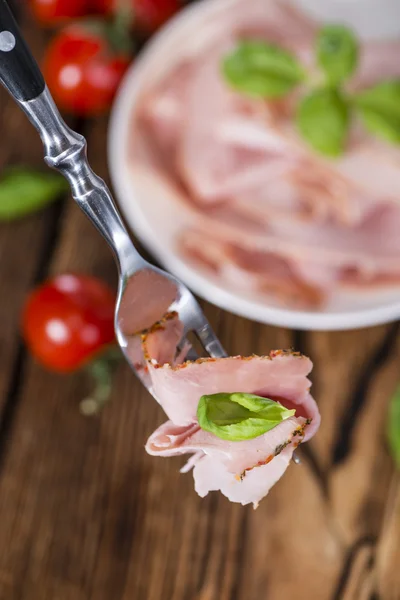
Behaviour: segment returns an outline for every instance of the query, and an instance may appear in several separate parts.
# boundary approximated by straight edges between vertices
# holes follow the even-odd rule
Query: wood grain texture
[[[58,225],[62,201],[40,213],[14,223],[0,223],[0,277],[2,293],[2,300],[0,304],[0,357],[2,368],[0,372],[0,413],[11,410],[20,372],[23,368],[24,354],[18,335],[21,308],[28,289],[43,275]],[[1,133],[0,156],[0,175],[9,165],[28,165],[39,168],[46,168],[43,164],[43,151],[40,139],[23,114],[4,90],[0,87],[0,129]],[[22,25],[36,56],[40,57],[44,46],[46,35],[39,32],[33,25],[26,11],[21,11]],[[6,423],[9,417],[5,416]]]
[[[376,585],[378,591],[385,600],[397,600],[400,596],[400,577],[398,572],[400,563],[400,478],[398,473],[393,477],[386,505],[383,524],[381,530],[377,548],[376,565]]]
[[[195,495],[191,474],[179,475],[182,459],[150,458],[143,449],[146,438],[165,419],[162,410],[140,385],[126,365],[121,364],[115,376],[112,401],[97,419],[83,418],[77,408],[89,385],[83,374],[61,377],[46,372],[26,354],[17,337],[19,312],[25,293],[34,281],[49,274],[68,270],[90,272],[116,284],[116,274],[112,256],[100,236],[70,199],[62,205],[19,223],[0,227],[0,280],[3,286],[3,300],[0,304],[0,406],[5,408],[0,418],[0,600],[289,600],[400,600],[400,507],[399,482],[385,444],[384,431],[387,403],[398,381],[400,342],[397,324],[350,332],[302,334],[249,322],[202,302],[205,311],[230,354],[266,353],[269,349],[295,346],[314,359],[313,390],[324,418],[319,434],[300,452],[302,466],[292,465],[257,510],[230,504],[223,496],[214,493],[202,500]],[[2,128],[9,143],[0,147],[0,164],[16,160],[39,165],[42,150],[32,134],[32,143],[21,144],[17,137],[30,135],[22,117],[2,95]],[[91,163],[100,175],[106,177],[106,119],[85,124]],[[40,47],[40,39],[30,31],[33,43]]]

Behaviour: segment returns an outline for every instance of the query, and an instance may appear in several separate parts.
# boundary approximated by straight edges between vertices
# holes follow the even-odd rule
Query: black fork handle
[[[9,6],[6,0],[0,0],[0,81],[15,99],[22,102],[32,100],[38,97],[43,91],[45,87],[45,82],[38,65],[32,55],[21,34],[20,30]]]

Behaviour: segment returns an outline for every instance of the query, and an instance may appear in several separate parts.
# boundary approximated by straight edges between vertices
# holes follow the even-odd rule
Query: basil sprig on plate
[[[223,62],[223,72],[226,78],[234,88],[249,95],[257,97],[278,98],[284,96],[304,79],[305,74],[301,65],[294,56],[279,47],[259,41],[250,41],[242,41],[233,52]]]
[[[368,89],[350,95],[345,86],[358,67],[359,49],[357,39],[350,29],[341,25],[327,25],[318,32],[315,45],[315,61],[321,71],[319,77],[309,75],[296,56],[278,46],[258,40],[246,40],[239,42],[236,48],[222,61],[222,72],[226,80],[235,90],[253,97],[273,100],[283,98],[301,85],[295,116],[295,120],[299,133],[314,150],[329,157],[336,157],[342,154],[345,149],[353,116],[358,116],[370,134],[393,143],[400,143],[400,80],[384,81]]]
[[[303,137],[312,145],[314,149],[328,156],[335,157],[343,153],[346,141],[349,122],[349,109],[346,101],[337,89],[326,88],[312,91],[299,102],[296,120],[298,128]]]
[[[219,393],[210,395],[203,395],[200,399],[197,411],[197,416],[200,427],[204,430],[212,433],[223,440],[238,441],[248,440],[264,434],[286,419],[294,415],[296,411],[287,409],[278,402],[252,394],[242,393]]]
[[[346,27],[339,25],[327,25],[318,33],[316,44],[316,54],[318,64],[324,73],[329,84],[336,86],[346,81],[354,72],[357,66],[358,60],[358,43],[352,31]]]
[[[371,88],[357,94],[354,99],[355,106],[366,128],[372,134],[383,138],[392,143],[400,143],[400,80],[390,80],[378,84]]]

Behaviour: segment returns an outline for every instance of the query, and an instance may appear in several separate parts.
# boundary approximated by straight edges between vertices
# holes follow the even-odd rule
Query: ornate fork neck
[[[116,209],[111,195],[104,181],[93,172],[87,159],[85,138],[68,127],[62,118],[47,88],[36,98],[32,100],[19,102],[31,122],[40,134],[45,150],[45,160],[48,165],[62,173],[69,182],[74,199],[104,237],[112,250],[118,263],[120,270],[123,274],[128,274],[147,264],[135,249]]]

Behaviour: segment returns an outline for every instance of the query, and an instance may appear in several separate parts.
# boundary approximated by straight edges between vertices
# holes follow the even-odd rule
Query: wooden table
[[[203,500],[195,495],[191,475],[179,475],[180,459],[151,459],[144,451],[145,439],[163,419],[163,413],[124,364],[117,371],[112,401],[99,418],[85,418],[79,414],[78,403],[85,392],[86,379],[80,374],[62,377],[44,371],[28,355],[18,334],[19,313],[27,291],[49,274],[70,270],[89,272],[115,283],[113,260],[104,242],[69,197],[39,214],[13,224],[0,225],[0,360],[0,600],[290,600],[400,600],[400,485],[385,445],[384,432],[387,404],[399,380],[400,350],[398,324],[344,333],[299,333],[256,324],[205,304],[205,310],[230,354],[263,353],[275,348],[295,346],[314,360],[313,389],[324,419],[319,433],[301,452],[302,466],[293,465],[257,510],[230,504],[223,496],[213,493]],[[14,162],[41,166],[43,150],[33,130],[6,95],[1,93],[1,127],[0,166]],[[107,178],[106,155],[106,119],[78,124],[87,137],[91,162],[96,171]],[[23,13],[23,27],[38,57],[42,53],[45,37]]]

